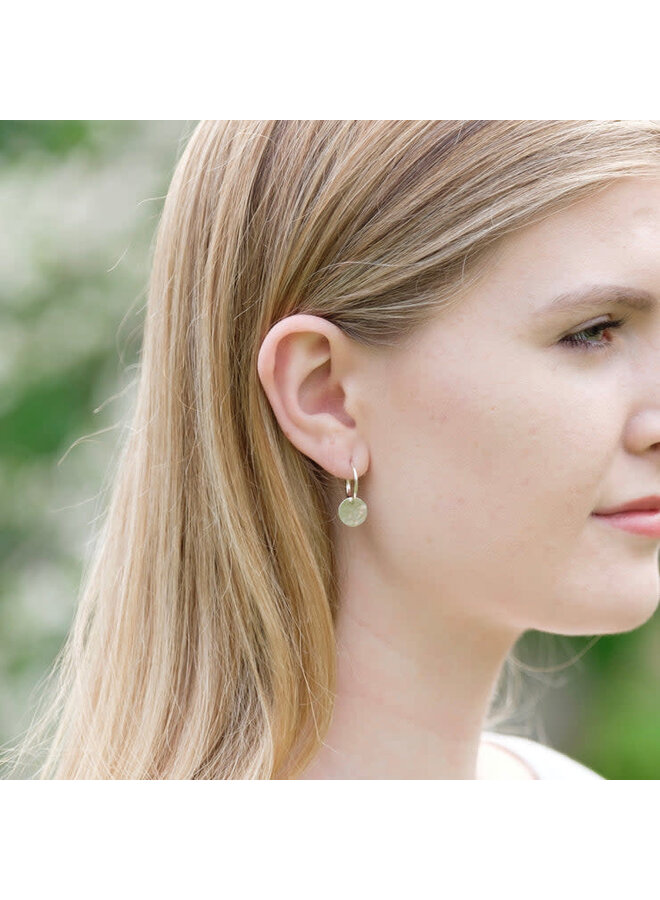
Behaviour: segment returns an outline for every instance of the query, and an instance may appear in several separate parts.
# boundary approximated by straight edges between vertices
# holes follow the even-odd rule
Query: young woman
[[[612,515],[623,504],[660,508],[660,124],[644,121],[236,121],[199,123],[180,160],[165,203],[153,261],[136,409],[71,635],[57,663],[55,694],[31,740],[55,726],[39,776],[62,778],[412,778],[434,779],[598,777],[595,773],[535,742],[493,734],[495,688],[515,641],[529,628],[567,635],[625,632],[647,622],[658,602],[658,518],[652,511]]]

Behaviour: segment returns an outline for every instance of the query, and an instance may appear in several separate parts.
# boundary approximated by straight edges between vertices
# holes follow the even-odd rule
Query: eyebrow
[[[653,294],[645,290],[631,287],[607,284],[608,285],[590,285],[576,290],[563,293],[554,298],[548,305],[543,308],[544,312],[555,312],[571,310],[575,311],[592,309],[596,303],[616,303],[636,311],[648,312],[656,307],[657,301]]]

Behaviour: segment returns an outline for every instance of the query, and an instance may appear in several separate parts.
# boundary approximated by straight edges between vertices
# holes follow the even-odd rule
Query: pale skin
[[[368,504],[368,520],[353,529],[335,521],[341,591],[337,629],[338,675],[334,717],[321,749],[301,777],[319,779],[459,779],[532,777],[523,765],[482,739],[485,717],[504,658],[528,628],[573,636],[634,630],[650,619],[659,601],[658,539],[623,532],[590,513],[660,491],[660,178],[627,178],[505,238],[483,277],[453,307],[439,312],[409,347],[374,351],[359,346],[325,318],[295,314],[275,324],[262,343],[258,363],[259,378],[287,439],[338,478],[335,508],[346,495],[345,479],[359,475],[358,495]],[[649,310],[630,310],[596,296],[590,310],[543,311],[556,296],[594,285],[646,291],[657,303]],[[591,348],[560,343],[563,337],[607,320],[626,319],[622,328],[584,335]]]

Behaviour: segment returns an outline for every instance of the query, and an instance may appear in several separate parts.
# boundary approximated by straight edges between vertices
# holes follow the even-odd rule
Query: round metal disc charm
[[[348,497],[339,504],[338,513],[339,517],[343,523],[349,526],[356,526],[362,524],[367,517],[367,505],[363,500],[357,497]]]

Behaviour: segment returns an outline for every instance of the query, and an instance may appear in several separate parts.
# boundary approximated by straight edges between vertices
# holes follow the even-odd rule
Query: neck
[[[409,592],[404,596],[379,584],[377,593],[362,567],[359,582],[354,578],[342,592],[337,627],[337,684],[333,719],[320,751],[301,777],[314,779],[478,779],[478,759],[484,723],[502,665],[519,634],[470,619],[469,614],[435,596],[424,603]]]

